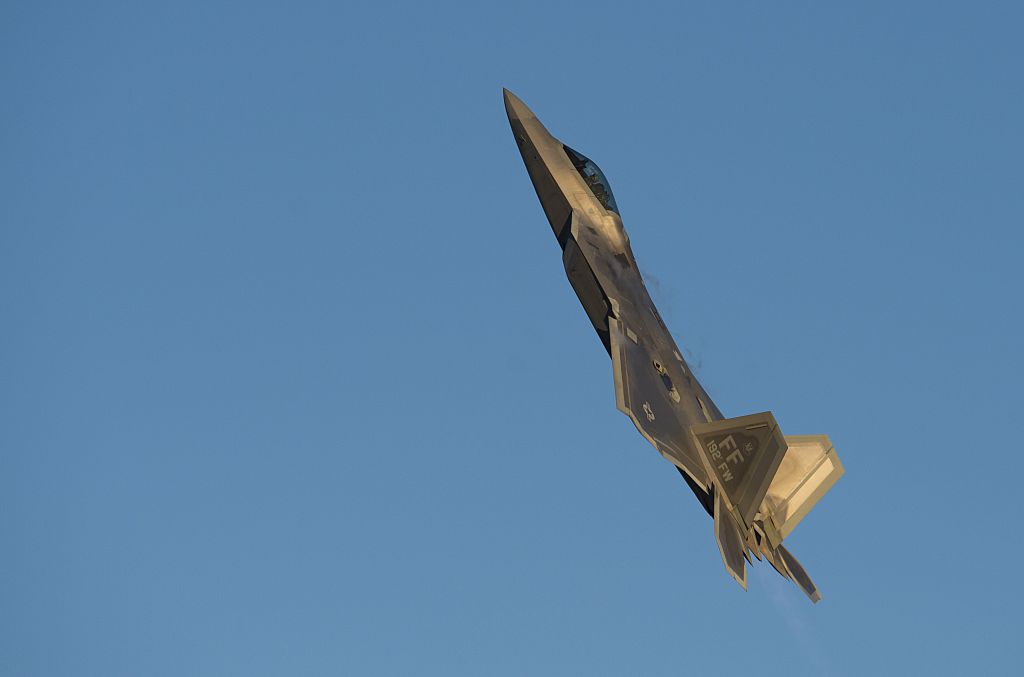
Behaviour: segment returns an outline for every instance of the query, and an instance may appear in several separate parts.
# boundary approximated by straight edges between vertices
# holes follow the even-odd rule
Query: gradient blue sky
[[[354,3],[3,3],[0,16],[0,674],[13,676],[898,674],[1013,674],[1021,665],[1021,407],[1024,14],[1017,3]],[[727,416],[772,409],[788,434],[828,432],[848,473],[789,541],[825,594],[817,607],[762,564],[744,594],[723,570],[709,521],[676,474],[615,410],[610,363],[564,277],[559,253],[510,135],[500,87],[517,92],[557,136],[597,160],[609,177],[655,300],[707,387]]]

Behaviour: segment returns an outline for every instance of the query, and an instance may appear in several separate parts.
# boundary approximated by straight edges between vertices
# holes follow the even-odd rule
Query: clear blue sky
[[[2,676],[899,674],[1011,674],[1021,665],[1021,410],[1024,14],[1017,3],[576,3],[6,3],[0,10],[0,671]],[[788,541],[825,594],[817,607],[761,564],[744,594],[723,570],[709,520],[676,474],[615,410],[610,363],[573,293],[504,117],[502,85],[519,94],[558,137],[595,159],[609,176],[641,266],[668,323],[727,416],[772,409],[787,434],[829,433],[848,473]]]

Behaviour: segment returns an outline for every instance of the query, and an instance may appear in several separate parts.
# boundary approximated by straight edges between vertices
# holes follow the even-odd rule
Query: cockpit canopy
[[[579,174],[597,199],[605,209],[619,213],[608,180],[596,164],[590,159],[567,146],[563,144],[563,148]]]

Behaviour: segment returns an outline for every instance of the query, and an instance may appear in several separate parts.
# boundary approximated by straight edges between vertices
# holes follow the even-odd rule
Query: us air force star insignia
[[[646,415],[648,420],[652,422],[655,420],[655,416],[653,412],[652,408],[648,402],[644,402],[643,409]]]

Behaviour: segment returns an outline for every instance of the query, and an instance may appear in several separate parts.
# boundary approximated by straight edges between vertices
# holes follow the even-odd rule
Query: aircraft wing
[[[611,354],[613,366],[617,408],[631,419],[638,430],[661,454],[686,473],[703,488],[707,487],[706,473],[700,457],[686,437],[686,424],[678,419],[679,394],[663,374],[664,368],[649,352],[643,339],[619,319],[608,317]]]

